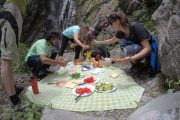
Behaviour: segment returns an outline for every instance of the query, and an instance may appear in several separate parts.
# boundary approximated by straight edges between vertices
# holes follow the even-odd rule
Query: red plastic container
[[[102,60],[101,56],[100,55],[96,55],[95,61],[96,60],[97,61]]]
[[[34,78],[32,79],[31,80],[32,90],[34,94],[39,94],[38,84],[36,79]]]

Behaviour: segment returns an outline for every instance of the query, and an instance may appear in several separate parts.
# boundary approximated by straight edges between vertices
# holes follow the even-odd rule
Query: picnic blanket
[[[68,74],[64,75],[58,73],[61,73],[61,70],[57,71],[57,72],[50,74],[42,80],[38,82],[39,89],[40,93],[37,95],[33,94],[31,86],[28,89],[26,93],[27,98],[34,103],[39,104],[46,105],[50,105],[54,108],[73,111],[79,111],[83,112],[88,111],[101,111],[115,109],[120,109],[135,108],[139,102],[141,98],[144,91],[144,88],[140,87],[136,82],[134,82],[132,78],[128,76],[120,69],[113,67],[108,67],[103,69],[105,72],[98,74],[98,76],[100,80],[100,82],[109,82],[114,83],[117,88],[116,91],[109,93],[101,93],[95,92],[89,96],[83,97],[76,103],[74,99],[76,98],[76,96],[72,94],[72,89],[67,88],[63,85],[57,86],[53,84],[49,85],[46,83],[51,82],[56,82],[60,80],[65,80],[70,81],[71,79]],[[91,72],[87,71],[81,71],[81,68],[78,64],[75,69],[75,72],[79,72],[84,75],[87,76],[92,74]],[[120,75],[116,78],[113,78],[109,75],[112,73],[117,73]]]

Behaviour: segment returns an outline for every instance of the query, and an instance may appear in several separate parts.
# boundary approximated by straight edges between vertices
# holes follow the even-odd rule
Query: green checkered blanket
[[[72,89],[66,88],[62,85],[58,87],[54,85],[49,85],[46,83],[51,82],[56,82],[60,80],[66,80],[70,81],[72,79],[66,74],[67,75],[58,74],[62,71],[58,71],[49,75],[38,83],[40,93],[38,95],[34,95],[32,92],[31,85],[28,89],[26,93],[27,98],[34,103],[39,104],[46,105],[50,105],[54,108],[67,110],[74,111],[79,111],[83,112],[88,111],[101,111],[113,109],[118,109],[135,108],[140,100],[144,91],[144,88],[140,87],[136,82],[134,82],[132,78],[128,76],[120,69],[112,67],[107,67],[109,68],[104,68],[106,72],[98,74],[98,76],[100,80],[100,82],[110,82],[115,84],[117,88],[116,91],[109,93],[99,93],[95,92],[89,96],[83,97],[76,103],[75,98],[77,97],[76,96],[72,94]],[[88,71],[81,71],[81,67],[77,66],[76,68],[76,72],[80,72],[86,76],[92,74]],[[109,75],[112,73],[119,73],[119,75],[117,78],[113,78]]]

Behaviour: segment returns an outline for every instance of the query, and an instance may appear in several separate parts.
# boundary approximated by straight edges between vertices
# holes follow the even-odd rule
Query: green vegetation
[[[152,32],[154,31],[154,26],[151,20],[151,15],[148,14],[146,10],[138,10],[140,11],[136,11],[132,13],[131,17],[134,21],[138,21],[144,24],[145,27]]]
[[[15,69],[15,72],[19,73],[22,72],[28,72],[28,68],[25,64],[25,57],[29,49],[29,47],[30,46],[26,45],[26,43],[20,43],[19,49],[20,55],[20,61],[19,65],[14,64],[16,65],[14,65]]]
[[[5,120],[40,120],[42,115],[42,111],[44,107],[52,107],[50,106],[45,106],[33,104],[30,101],[26,100],[24,101],[18,106],[12,109],[13,108],[6,109],[6,111],[2,114],[2,118],[0,119]]]
[[[172,93],[178,90],[180,90],[180,80],[171,80],[167,79],[165,82],[165,89],[166,89],[168,93]]]
[[[0,4],[3,5],[6,0],[0,0]]]

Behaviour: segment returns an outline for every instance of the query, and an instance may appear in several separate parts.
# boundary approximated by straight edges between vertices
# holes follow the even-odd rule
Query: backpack
[[[93,51],[92,50],[91,57],[96,57],[98,55],[102,56],[100,57],[109,58],[110,57],[110,53],[108,51],[105,47],[98,47],[98,48]]]
[[[152,48],[150,56],[148,56],[149,62],[149,68],[152,73],[159,73],[160,71],[160,61],[158,55],[158,48],[157,39],[155,37],[151,36],[149,41],[151,46],[151,50]]]

